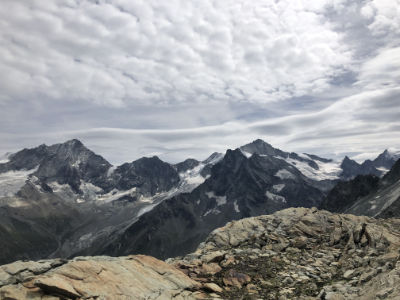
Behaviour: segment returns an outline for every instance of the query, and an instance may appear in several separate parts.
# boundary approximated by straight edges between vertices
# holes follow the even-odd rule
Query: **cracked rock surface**
[[[19,262],[2,266],[0,270],[0,299],[14,300],[29,299],[133,299],[195,299],[201,297],[202,293],[195,291],[199,285],[174,267],[152,257],[140,255],[115,258],[109,257],[79,257],[52,269],[46,267],[53,263],[53,261],[44,261],[42,269],[36,262]],[[33,274],[40,269],[38,276]]]
[[[212,232],[206,241],[200,245],[196,252],[180,258],[170,259],[169,262],[181,270],[194,280],[202,283],[213,284],[214,298],[231,299],[369,299],[400,299],[400,219],[377,219],[359,216],[333,214],[323,210],[300,208],[289,208],[270,215],[244,219],[230,223]]]

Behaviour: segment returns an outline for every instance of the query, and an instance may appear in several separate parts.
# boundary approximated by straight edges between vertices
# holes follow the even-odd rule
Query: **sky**
[[[346,155],[359,160],[373,157],[387,148],[400,149],[400,0],[154,0],[75,0],[53,1],[31,0],[2,0],[0,14],[0,153],[11,152],[45,143],[52,144],[76,138],[115,165],[142,157],[156,155],[169,162],[177,162],[189,157],[204,159],[215,151],[223,152],[260,138],[286,151],[305,152],[338,159]]]

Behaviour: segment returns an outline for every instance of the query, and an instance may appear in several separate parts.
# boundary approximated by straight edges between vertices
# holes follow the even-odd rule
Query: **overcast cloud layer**
[[[141,156],[158,155],[164,160],[176,162],[188,157],[205,158],[212,152],[236,147],[257,138],[261,138],[284,150],[304,152],[339,158],[346,154],[359,159],[372,157],[386,148],[400,148],[400,0],[305,0],[301,1],[285,0],[181,0],[112,0],[82,1],[2,0],[0,15],[0,152],[14,151],[44,143],[50,144],[78,137],[89,147],[114,163],[134,160]]]

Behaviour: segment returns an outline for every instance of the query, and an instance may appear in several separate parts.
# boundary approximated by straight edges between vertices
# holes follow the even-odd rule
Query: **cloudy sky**
[[[358,159],[371,157],[386,148],[400,148],[400,0],[120,0],[1,0],[0,16],[0,154],[43,143],[50,144],[78,137],[89,147],[115,164],[136,159],[141,156],[156,155],[167,161],[175,162],[188,157],[203,159],[213,152],[236,147],[257,138],[261,138],[287,151],[307,152],[340,159],[345,153]]]

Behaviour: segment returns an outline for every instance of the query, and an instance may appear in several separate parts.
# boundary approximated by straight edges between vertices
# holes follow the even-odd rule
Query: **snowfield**
[[[37,168],[29,170],[11,171],[0,173],[0,197],[11,197],[15,195],[25,184],[31,174],[35,172]]]

